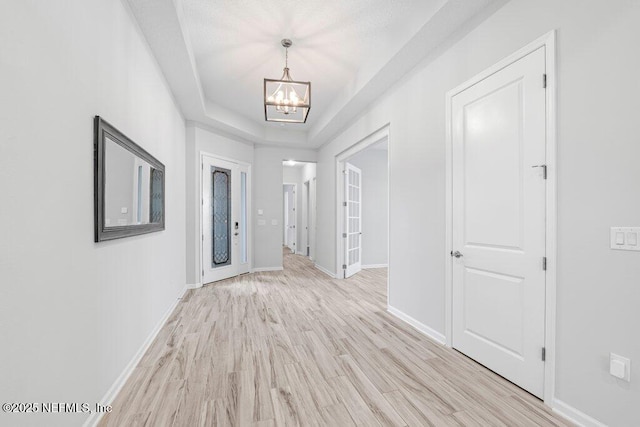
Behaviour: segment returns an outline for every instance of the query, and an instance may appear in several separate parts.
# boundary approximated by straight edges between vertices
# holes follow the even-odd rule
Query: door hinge
[[[534,168],[542,168],[543,172],[543,179],[547,180],[547,165],[545,164],[541,165],[536,165],[531,167]]]
[[[543,74],[543,88],[547,89],[547,74]]]
[[[202,270],[202,276],[204,276],[204,270]]]
[[[347,206],[347,202],[345,202],[347,201],[343,202],[343,206],[347,207],[345,206]]]
[[[548,270],[547,269],[547,257],[543,257],[542,262],[542,266],[544,271]]]
[[[342,236],[344,238],[348,237],[347,236],[347,233],[343,233]]]
[[[204,243],[204,235],[202,235],[202,240]]]
[[[541,353],[541,357],[542,361],[546,361],[546,348],[544,347],[542,347]]]
[[[343,270],[346,270],[347,266],[346,264],[343,264],[342,267]]]

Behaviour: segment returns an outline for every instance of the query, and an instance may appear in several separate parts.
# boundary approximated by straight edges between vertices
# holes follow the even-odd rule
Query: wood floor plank
[[[341,401],[354,421],[357,426],[377,426],[381,425],[367,404],[347,377],[340,376],[329,379],[329,380],[338,394]]]
[[[354,422],[346,408],[342,403],[336,403],[336,404],[325,407],[322,410],[322,418],[324,425],[329,426],[340,426],[344,427],[355,426]]]
[[[440,345],[387,312],[386,269],[365,270],[346,280],[330,279],[307,259],[284,251],[284,271],[247,274],[186,292],[184,296],[112,404],[114,410],[101,419],[99,426],[139,426],[146,425],[189,426],[377,426],[569,426],[539,400],[460,353]]]
[[[290,390],[286,387],[279,387],[277,388],[273,388],[270,393],[274,410],[276,425],[281,426],[298,426],[301,424],[300,419],[300,415],[297,408]]]
[[[389,426],[407,426],[405,422],[394,409],[358,366],[354,359],[347,355],[338,357],[342,363],[342,367],[345,375],[354,386],[375,416],[382,425]]]

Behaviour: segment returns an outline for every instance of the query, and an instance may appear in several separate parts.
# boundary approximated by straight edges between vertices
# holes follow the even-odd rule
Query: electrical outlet
[[[623,357],[613,353],[610,353],[610,374],[615,377],[621,379],[625,381],[630,382],[630,359]]]

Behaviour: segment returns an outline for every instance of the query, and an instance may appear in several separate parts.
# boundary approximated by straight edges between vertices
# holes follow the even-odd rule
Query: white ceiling
[[[302,169],[305,165],[311,163],[309,162],[302,162],[296,161],[294,165],[292,165],[288,164],[288,161],[283,161],[282,163],[284,168],[297,169]]]
[[[325,143],[393,84],[422,60],[456,37],[461,37],[508,0],[127,0],[143,34],[146,38],[186,119],[215,129],[220,133],[255,143],[317,148]],[[293,79],[312,82],[311,110],[306,124],[281,124],[265,122],[262,100],[264,78],[280,78],[284,64],[284,49],[280,44],[281,38],[291,38],[294,44],[289,51],[289,65]]]
[[[262,100],[264,78],[280,78],[285,60],[285,51],[279,42],[284,38],[290,38],[294,44],[289,50],[289,66],[293,80],[312,81],[312,107],[306,125],[288,125],[298,130],[311,127],[354,76],[363,63],[374,61],[391,48],[397,49],[401,46],[387,46],[390,42],[399,38],[408,40],[421,24],[420,17],[431,16],[442,0],[313,0],[299,1],[267,0],[183,0],[182,4],[186,26],[205,97],[260,124],[265,124]]]

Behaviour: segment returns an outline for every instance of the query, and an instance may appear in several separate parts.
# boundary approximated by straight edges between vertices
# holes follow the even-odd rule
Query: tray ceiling
[[[126,0],[150,46],[186,119],[249,142],[317,148],[326,142],[419,62],[454,37],[461,37],[508,0],[185,0]],[[262,95],[263,78],[280,78],[284,64],[284,48],[279,44],[282,38],[291,38],[294,44],[289,51],[289,68],[294,79],[312,82],[311,110],[306,124],[265,123]]]

